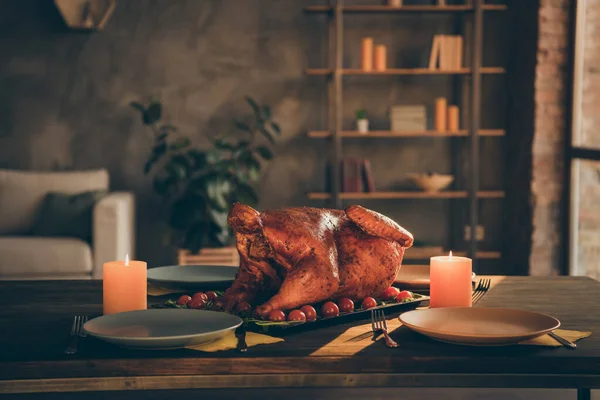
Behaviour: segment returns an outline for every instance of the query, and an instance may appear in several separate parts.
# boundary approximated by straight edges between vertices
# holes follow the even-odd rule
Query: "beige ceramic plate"
[[[395,283],[402,289],[413,290],[429,290],[430,282],[429,276],[430,272],[430,269],[428,265],[402,265],[396,277]],[[473,282],[475,279],[475,272],[472,276]]]
[[[543,335],[559,327],[561,323],[557,319],[546,315],[522,310],[498,308],[466,308],[440,308],[410,311],[399,316],[400,321],[409,328],[433,339],[457,344],[470,345],[507,345],[517,343]]]

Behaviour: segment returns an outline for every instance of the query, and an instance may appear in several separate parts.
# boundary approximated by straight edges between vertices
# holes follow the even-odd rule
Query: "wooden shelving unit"
[[[455,70],[431,70],[427,68],[389,68],[384,71],[364,71],[360,69],[340,69],[339,71],[341,75],[352,76],[377,76],[400,75],[467,75],[472,74],[471,68],[463,68]],[[310,68],[305,70],[306,75],[330,75],[334,73],[334,69],[324,68]],[[481,74],[505,74],[505,69],[501,67],[483,67],[479,69]]]
[[[468,191],[448,191],[434,192],[412,191],[395,191],[393,192],[343,192],[339,193],[339,198],[343,200],[375,200],[398,199],[465,199],[469,197]],[[476,196],[480,199],[496,199],[504,197],[504,191],[479,191]],[[332,199],[332,194],[327,192],[311,192],[307,194],[309,199],[320,200]]]
[[[434,253],[428,254],[421,252],[415,254],[411,254],[411,249],[409,249],[405,252],[404,259],[407,260],[426,260],[434,256],[439,256],[441,253]],[[477,251],[475,256],[479,259],[500,259],[502,255],[502,252],[492,251]],[[453,251],[453,255],[458,256],[467,256],[467,252],[463,251]]]
[[[327,80],[329,104],[329,116],[326,130],[314,130],[307,133],[310,138],[329,139],[332,146],[330,176],[331,188],[330,192],[312,192],[307,194],[309,199],[328,201],[332,207],[341,208],[346,200],[447,200],[460,199],[468,201],[468,222],[471,232],[476,232],[478,224],[478,202],[484,199],[502,199],[505,195],[503,190],[479,190],[479,137],[501,137],[506,135],[505,129],[481,129],[480,117],[481,109],[481,80],[483,75],[502,75],[507,71],[502,67],[482,67],[483,29],[483,11],[502,11],[507,9],[507,5],[495,4],[483,4],[483,0],[470,0],[468,5],[408,5],[396,8],[383,5],[343,5],[344,0],[331,0],[329,6],[314,5],[304,8],[307,13],[325,14],[328,18],[329,62],[325,68],[306,68],[305,73],[312,76],[324,76]],[[387,14],[409,13],[422,14],[454,13],[460,16],[469,14],[470,30],[469,40],[464,43],[470,58],[470,66],[452,70],[421,68],[389,68],[384,71],[366,71],[354,68],[343,68],[344,14],[368,14],[376,13]],[[467,111],[467,128],[454,132],[419,131],[399,132],[384,130],[372,131],[365,135],[355,131],[343,130],[343,109],[342,86],[344,76],[379,76],[383,79],[387,76],[450,76],[455,90],[460,93],[460,84],[468,85],[470,93],[468,104],[458,104]],[[433,193],[414,191],[389,191],[362,193],[342,192],[339,178],[343,139],[378,138],[444,138],[457,139],[451,143],[453,147],[468,145],[469,172],[460,174],[468,183],[467,188]],[[478,250],[477,238],[472,235],[466,252],[458,252],[474,259],[474,268],[477,268],[477,259],[497,259],[501,257],[501,252]],[[463,23],[460,28],[455,23],[455,30],[464,31],[464,20],[455,19]],[[456,175],[462,171],[454,159],[454,168]],[[420,253],[412,256],[407,251],[407,258],[424,256]],[[463,76],[471,79],[462,80]],[[459,203],[452,202],[453,207]]]
[[[371,131],[367,134],[364,134],[357,131],[341,131],[339,135],[343,138],[406,138],[433,137],[469,137],[469,130],[461,130],[454,132],[440,132],[429,130],[427,131],[400,131],[396,132],[392,131]],[[491,137],[504,136],[507,132],[502,129],[480,129],[477,135],[484,137]],[[322,130],[320,131],[309,131],[307,135],[312,138],[330,138],[332,134],[328,131]]]
[[[430,5],[407,5],[400,7],[393,7],[382,5],[355,5],[342,7],[342,13],[400,13],[427,12],[436,13],[459,12],[472,12],[475,10],[473,6],[467,5],[448,5],[444,6]],[[332,13],[336,10],[334,6],[326,6],[316,5],[305,7],[305,11],[309,13]],[[505,5],[497,5],[489,4],[482,7],[484,11],[501,11],[506,10],[507,6]]]

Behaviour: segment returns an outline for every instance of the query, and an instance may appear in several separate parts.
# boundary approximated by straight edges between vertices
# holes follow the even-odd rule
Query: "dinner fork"
[[[491,279],[481,279],[479,282],[472,295],[472,305],[476,304],[487,292],[490,288],[491,284]]]
[[[374,335],[374,339],[379,333],[383,333],[385,340],[386,346],[392,348],[399,346],[396,342],[389,337],[387,329],[387,323],[384,315],[383,310],[371,310],[371,316],[372,328]]]
[[[65,354],[73,354],[77,353],[78,349],[78,337],[87,337],[87,334],[83,328],[83,326],[88,320],[88,316],[82,316],[77,315],[74,318],[70,334],[70,338],[69,343],[67,347],[64,351]]]

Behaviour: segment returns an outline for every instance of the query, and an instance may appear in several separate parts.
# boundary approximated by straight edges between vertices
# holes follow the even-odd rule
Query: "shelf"
[[[353,76],[381,76],[404,75],[467,75],[471,73],[471,68],[462,68],[454,70],[444,70],[424,68],[389,68],[383,71],[364,71],[361,69],[341,69],[340,71],[342,75]],[[304,71],[308,75],[330,75],[333,73],[333,69],[325,68],[309,68]],[[482,67],[480,70],[482,74],[505,74],[505,68],[501,67]]]
[[[342,131],[340,137],[351,138],[401,138],[424,137],[465,137],[469,136],[469,130],[461,130],[454,132],[440,132],[429,130],[425,131],[371,131],[367,134],[364,134],[357,131]],[[506,135],[505,130],[501,129],[482,129],[477,132],[479,136],[497,137]],[[312,138],[327,138],[331,136],[330,131],[309,131],[308,136]]]
[[[404,260],[425,260],[430,258],[434,256],[447,255],[447,250],[442,253],[432,253],[428,254],[421,252],[415,254],[411,254],[411,247],[405,251]],[[500,259],[502,254],[498,251],[476,251],[476,258],[481,259]],[[466,257],[468,252],[457,251],[453,251],[453,255],[456,256]]]
[[[397,192],[363,192],[349,193],[351,192],[340,193],[340,199],[347,200],[373,200],[396,199],[457,199],[468,198],[468,191],[449,191],[433,192],[411,191],[399,191]],[[505,197],[504,191],[479,191],[476,197],[489,199]],[[309,199],[320,200],[325,200],[331,198],[331,194],[326,192],[312,192],[307,194]]]
[[[416,12],[432,12],[436,13],[445,12],[471,12],[474,10],[473,6],[467,5],[449,5],[445,6],[429,5],[408,5],[400,7],[393,7],[382,5],[357,5],[353,6],[347,6],[342,8],[343,13],[393,13]],[[333,12],[334,7],[330,6],[324,6],[317,5],[305,7],[305,11],[311,13],[328,13]],[[482,6],[484,11],[503,11],[507,9],[507,6],[502,4],[487,4]]]

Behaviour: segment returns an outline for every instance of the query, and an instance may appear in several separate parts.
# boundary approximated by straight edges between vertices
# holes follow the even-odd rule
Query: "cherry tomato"
[[[347,298],[343,298],[339,299],[338,304],[340,312],[353,312],[354,310],[354,303],[351,299]]]
[[[396,298],[400,292],[400,291],[398,288],[391,286],[384,291],[383,296],[382,296],[384,300],[391,300]]]
[[[208,302],[208,298],[206,294],[202,292],[198,292],[192,296],[192,299],[201,298],[203,298],[205,302]]]
[[[316,310],[310,305],[306,305],[302,307],[301,308],[300,310],[305,314],[307,322],[308,321],[315,321],[317,316]]]
[[[280,310],[273,310],[269,313],[268,318],[269,320],[273,322],[279,322],[286,321],[286,316],[284,312]]]
[[[396,301],[401,302],[412,299],[413,298],[413,294],[409,291],[404,290],[399,293],[396,298]]]
[[[377,307],[377,303],[375,299],[372,297],[365,297],[367,298],[363,299],[361,306],[362,309],[368,309]]]
[[[251,313],[252,309],[251,305],[248,303],[244,301],[238,303],[236,309],[237,312],[240,313],[246,314],[247,313]]]
[[[288,315],[287,320],[290,321],[306,321],[307,317],[306,317],[305,313],[300,310],[292,310]]]
[[[186,305],[193,299],[188,295],[183,295],[177,300],[176,304],[179,305]]]
[[[197,297],[195,295],[190,302],[189,301],[188,307],[192,309],[203,309],[205,308],[207,303],[205,299],[201,297]]]
[[[214,302],[218,298],[217,294],[213,291],[209,291],[204,294],[207,296],[208,301]]]
[[[329,301],[329,302],[324,303],[321,309],[321,315],[324,317],[334,317],[339,315],[339,307],[333,302]]]

